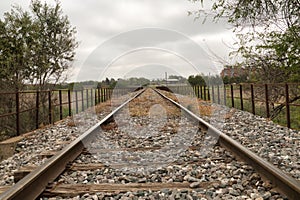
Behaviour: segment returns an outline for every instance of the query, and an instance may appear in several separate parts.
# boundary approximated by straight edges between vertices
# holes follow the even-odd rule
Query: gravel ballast
[[[48,199],[204,199],[254,199],[258,200],[269,199],[286,199],[274,190],[269,182],[263,182],[259,175],[248,165],[234,158],[232,154],[216,144],[215,138],[211,138],[200,131],[198,127],[169,104],[161,101],[159,96],[149,89],[139,99],[130,104],[127,109],[114,117],[114,121],[103,126],[103,130],[92,144],[86,144],[87,153],[80,155],[74,162],[79,164],[98,163],[106,164],[103,168],[95,170],[77,171],[68,170],[55,181],[60,184],[95,184],[105,183],[116,184],[139,183],[170,183],[183,182],[188,183],[188,189],[162,189],[158,191],[145,190],[128,192],[83,194],[73,197],[56,197]],[[300,138],[299,132],[282,127],[264,119],[246,112],[224,107],[213,105],[213,109],[222,110],[222,131],[235,139],[254,152],[273,163],[283,170],[289,173],[295,178],[299,179],[299,162],[300,154],[298,150]],[[1,162],[0,167],[1,185],[12,185],[14,181],[13,171],[23,166],[42,164],[48,158],[42,158],[38,155],[45,151],[58,151],[106,115],[110,111],[110,107],[98,116],[86,113],[74,120],[70,118],[61,121],[55,125],[49,126],[44,129],[36,130],[34,134],[18,143],[15,155]],[[220,121],[220,117],[204,115],[205,120],[213,122]],[[104,154],[98,151],[99,147],[115,151]],[[151,148],[147,150],[140,150],[143,148]],[[136,149],[131,152],[127,149]],[[128,163],[134,165],[128,167]],[[75,125],[69,125],[75,122]],[[200,148],[191,148],[196,146]]]
[[[263,182],[259,175],[248,165],[241,161],[235,159],[232,154],[217,144],[215,139],[200,131],[198,127],[174,108],[160,100],[159,96],[149,90],[130,105],[128,110],[123,111],[116,116],[114,121],[105,125],[95,141],[86,147],[89,152],[81,155],[74,162],[78,164],[101,163],[105,165],[101,169],[77,171],[68,170],[57,179],[56,184],[104,184],[153,183],[175,183],[179,182],[188,183],[188,189],[162,189],[158,191],[144,190],[140,191],[87,194],[80,195],[72,198],[77,199],[87,198],[92,199],[204,199],[286,199],[274,190],[269,182]],[[145,112],[139,112],[139,106],[143,106]],[[181,140],[175,138],[179,132]],[[154,117],[157,124],[152,124]],[[159,111],[162,115],[154,115]],[[155,105],[160,109],[154,110]],[[170,144],[171,148],[165,148]],[[190,133],[196,130],[194,134]]]

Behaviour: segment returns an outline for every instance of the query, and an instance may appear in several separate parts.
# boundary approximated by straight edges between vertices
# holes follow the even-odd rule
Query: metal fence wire
[[[113,90],[109,88],[98,88],[96,89],[70,90],[63,90],[29,91],[7,92],[0,92],[0,135],[0,140],[25,133],[39,128],[45,125],[54,123],[55,122],[73,114],[76,114],[87,109],[88,108],[110,99]]]
[[[90,107],[105,101],[111,98],[113,92],[118,95],[124,95],[134,90],[131,88],[117,88],[113,89],[107,88],[98,88],[96,89],[70,90],[34,91],[4,92],[0,92],[0,140],[22,134],[39,128],[45,125],[53,123],[66,117],[83,111]],[[193,95],[203,100],[232,107],[271,119],[276,122],[289,128],[300,129],[300,83],[270,84],[255,84],[246,83],[242,84],[219,85],[201,86],[168,86],[172,92],[184,95]]]
[[[245,83],[241,84],[216,85],[204,86],[193,86],[193,95],[200,99],[214,103],[220,104],[246,111],[253,113],[253,114],[268,118],[281,125],[287,126],[289,128],[300,129],[300,83],[289,83],[267,84],[258,84]],[[169,86],[172,91],[184,95],[189,95],[191,86]]]

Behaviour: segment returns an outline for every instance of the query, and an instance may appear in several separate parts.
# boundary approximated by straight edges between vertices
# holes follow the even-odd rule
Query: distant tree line
[[[149,79],[143,78],[132,77],[128,79],[122,79],[120,78],[116,80],[113,78],[105,78],[104,80],[100,81],[93,81],[93,80],[78,82],[73,82],[69,83],[59,84],[55,86],[55,89],[64,89],[77,90],[81,90],[85,88],[112,88],[112,89],[116,87],[120,88],[124,87],[139,86],[145,86],[149,85],[150,81]]]
[[[223,84],[222,78],[218,75],[207,75],[200,74],[196,75],[192,75],[188,77],[188,81],[191,86],[200,86],[215,85],[219,85]]]

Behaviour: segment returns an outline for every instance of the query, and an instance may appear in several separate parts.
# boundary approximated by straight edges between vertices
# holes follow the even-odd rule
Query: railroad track
[[[242,159],[256,169],[258,173],[271,182],[272,186],[290,199],[298,199],[300,195],[300,187],[299,182],[288,176],[271,164],[265,161],[194,114],[187,109],[157,90],[145,90],[152,95],[158,95],[169,101],[164,107],[173,109],[167,109],[163,116],[172,116],[170,120],[166,118],[158,119],[163,121],[164,126],[159,128],[159,132],[167,136],[163,138],[157,133],[146,136],[143,131],[150,131],[141,126],[139,130],[142,135],[131,135],[125,134],[148,120],[149,118],[139,120],[133,115],[139,115],[140,109],[134,110],[134,105],[137,98],[142,98],[143,90],[117,108],[102,120],[83,134],[78,138],[52,157],[47,162],[30,173],[8,190],[0,195],[0,199],[34,199],[38,197],[80,195],[87,193],[113,193],[118,191],[118,193],[148,191],[159,191],[163,188],[170,189],[163,195],[168,195],[172,189],[178,189],[191,196],[199,197],[206,197],[203,193],[196,190],[202,188],[223,188],[217,177],[207,179],[205,175],[208,161],[213,163],[216,169],[220,163],[227,163],[226,169],[233,161],[245,171],[245,180],[249,174],[249,182],[254,177],[255,184],[261,180],[251,174],[251,169],[233,158],[228,151]],[[93,184],[87,184],[86,180],[67,180],[68,174],[86,170],[94,172],[87,172],[86,176],[94,176],[98,174],[99,178],[90,180]],[[218,145],[214,145],[212,157],[202,152],[206,149],[201,148],[201,141],[207,142],[205,134],[218,140]],[[155,102],[155,98],[150,99],[144,98],[144,101],[153,101],[153,105],[157,105],[150,117],[150,126],[159,116],[154,113],[164,109]],[[116,147],[111,144],[105,148],[101,147],[109,139],[117,138],[124,139]],[[201,165],[202,174],[191,174],[187,169],[197,167]],[[176,133],[184,131],[187,140],[182,141],[181,136],[176,138]],[[121,111],[127,106],[135,112],[129,114]],[[136,172],[140,169],[144,169],[148,177],[144,178],[141,174]],[[177,159],[166,159],[159,157],[163,151],[164,154]],[[106,179],[112,173],[117,175],[110,180]],[[131,144],[132,138],[138,138],[136,144]],[[178,176],[177,167],[181,168],[182,175]],[[195,134],[190,135],[186,130],[194,130]],[[155,177],[148,173],[158,170]],[[124,127],[126,131],[117,130],[118,126]],[[129,179],[123,176],[133,174]],[[167,143],[170,139],[174,140],[172,144]],[[187,141],[195,136],[195,141]],[[128,123],[128,117],[133,120]],[[157,128],[149,126],[151,130]],[[106,137],[104,141],[102,133]],[[159,138],[159,142],[153,141]],[[179,117],[182,120],[176,121]],[[194,142],[199,139],[199,143]],[[149,157],[144,158],[145,154]]]

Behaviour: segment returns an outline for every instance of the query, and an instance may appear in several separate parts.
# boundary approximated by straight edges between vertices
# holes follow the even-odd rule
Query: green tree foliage
[[[74,58],[77,43],[75,39],[75,28],[72,27],[67,17],[63,13],[60,4],[57,2],[53,7],[46,3],[42,3],[38,0],[31,0],[30,11],[25,11],[21,8],[17,6],[12,7],[11,11],[5,13],[3,17],[0,21],[0,91],[20,91],[24,89],[30,84],[30,89],[52,89],[61,80],[63,80]],[[13,112],[16,107],[15,95],[11,94],[9,95],[1,95],[0,100],[1,105],[0,114]],[[0,128],[0,134],[8,135],[15,134],[14,121],[15,115],[8,118],[1,118],[0,124],[7,124]],[[26,130],[34,124],[32,116],[34,116],[34,109],[22,114],[20,121],[23,121],[21,129]],[[35,106],[34,98],[29,98],[24,94],[20,94],[20,101],[19,106],[21,110],[31,109]],[[40,120],[43,121],[48,115],[46,111],[47,103],[47,93],[40,93],[40,104],[43,108],[40,109]]]
[[[36,34],[36,28],[32,21],[29,13],[23,11],[19,8],[16,8],[9,13],[5,13],[4,21],[0,21],[0,66],[1,64],[0,73],[1,89],[19,89],[22,87],[22,83],[31,76],[32,68],[32,63],[33,53],[31,50],[34,46],[34,39]]]
[[[50,81],[55,82],[61,80],[63,73],[70,67],[70,63],[74,60],[75,52],[77,45],[75,38],[76,29],[71,26],[67,16],[64,16],[61,7],[58,2],[53,8],[45,3],[43,4],[37,0],[33,0],[32,3],[31,8],[34,18],[34,20],[38,27],[39,33],[37,44],[37,48],[35,60],[35,78],[40,86],[42,86],[46,83]]]
[[[191,86],[194,86],[199,85],[204,86],[206,85],[205,78],[201,75],[195,75],[197,76],[192,75],[188,77],[188,81]]]
[[[300,60],[300,40],[295,38],[288,28],[285,32],[281,33],[277,31],[272,31],[268,33],[242,34],[238,34],[240,47],[237,51],[232,53],[237,53],[243,56],[244,60],[243,62],[238,64],[252,69],[252,71],[256,71],[255,79],[261,82],[268,83],[291,82],[299,82],[300,78],[300,66],[299,68]],[[256,44],[252,45],[254,40]]]
[[[197,76],[192,75],[188,77],[188,81],[191,86],[195,86],[198,85],[202,86],[219,85],[223,85],[223,83],[222,78],[218,75],[206,75],[200,74],[196,75]]]
[[[118,81],[116,83],[116,87],[122,88],[123,87],[131,87],[142,86],[146,86],[150,84],[150,80],[147,79],[142,77],[130,77],[132,78],[124,79],[118,79]]]
[[[13,7],[11,11],[4,14],[4,20],[0,20],[0,81],[5,84],[9,85],[13,85],[16,90],[20,89],[26,83],[36,84],[39,89],[46,89],[49,85],[53,86],[64,77],[64,73],[69,69],[70,65],[74,58],[76,48],[78,44],[75,39],[75,29],[71,26],[67,16],[63,15],[61,7],[59,3],[53,6],[43,3],[38,0],[32,0],[30,8],[30,12],[24,11],[19,7]],[[53,84],[46,84],[51,82]]]
[[[232,77],[226,76],[223,78],[223,83],[226,84],[238,83],[242,83],[247,82],[247,77],[245,75],[241,75],[241,76]]]
[[[300,80],[300,69],[299,65],[300,53],[300,4],[299,0],[216,0],[212,8],[216,15],[216,19],[225,17],[235,28],[239,40],[237,43],[239,49],[232,53],[240,55],[244,58],[243,62],[238,64],[246,67],[250,67],[257,71],[256,76],[256,80],[269,83],[280,82],[292,82]]]
[[[114,78],[108,79],[106,76],[106,79],[101,82],[100,81],[97,85],[98,88],[112,88],[112,89],[116,86],[117,82]]]
[[[260,82],[267,83],[292,82],[299,82],[300,78],[300,0],[216,0],[212,8],[216,13],[216,19],[225,17],[235,27],[235,31],[239,40],[236,44],[240,47],[233,54],[241,55],[244,59],[241,63],[237,63],[236,66],[243,66],[251,69],[254,73],[251,78]],[[297,86],[290,85],[290,103],[297,101],[300,98]],[[269,93],[272,94],[269,98],[270,101],[276,102],[276,99],[285,99],[284,94],[278,92],[278,88],[274,87]],[[272,118],[276,117],[284,108],[286,104],[282,103],[272,109]],[[200,9],[198,16],[201,11]]]

